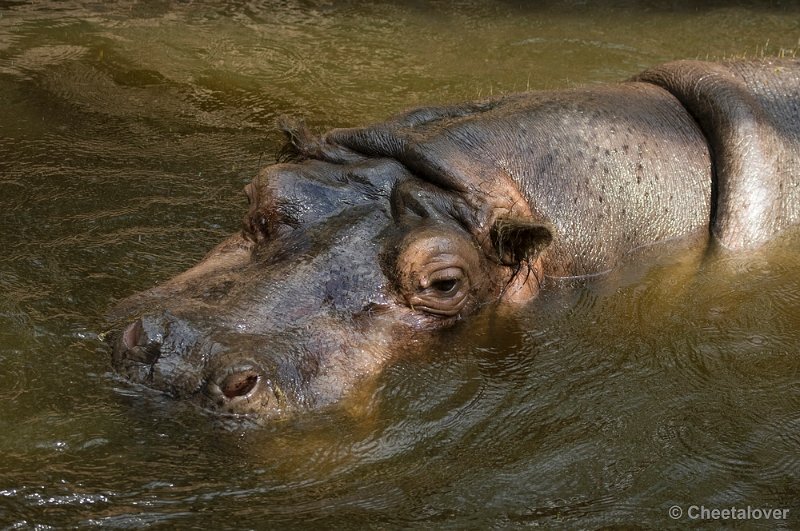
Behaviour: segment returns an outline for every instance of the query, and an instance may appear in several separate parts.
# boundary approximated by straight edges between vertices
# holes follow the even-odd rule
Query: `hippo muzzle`
[[[222,412],[235,414],[256,413],[265,417],[277,416],[286,411],[287,402],[285,393],[277,382],[279,376],[290,381],[296,380],[296,374],[289,378],[278,369],[272,357],[258,354],[265,343],[264,339],[241,334],[235,336],[230,334],[224,339],[217,335],[201,335],[185,320],[179,319],[167,311],[161,314],[143,316],[127,326],[115,340],[112,351],[112,363],[115,370],[132,381],[147,384],[177,398],[193,398],[207,408]]]
[[[324,240],[340,238],[334,229],[323,238],[320,234],[317,243],[305,242],[297,262],[284,261],[269,268],[264,262],[275,257],[253,257],[253,245],[244,241],[230,242],[194,270],[129,302],[135,306],[134,318],[114,336],[112,362],[115,370],[131,381],[143,384],[177,398],[194,400],[205,408],[224,413],[256,415],[260,418],[270,418],[337,399],[350,380],[345,369],[358,370],[349,363],[359,358],[353,347],[363,335],[357,323],[363,308],[348,304],[356,286],[360,287],[366,305],[382,304],[379,275],[359,271],[342,262],[350,252],[364,257],[372,245],[366,240],[364,246],[354,245],[347,253],[333,252]],[[383,216],[380,210],[372,210],[361,221],[365,228],[378,225],[375,219]],[[223,256],[228,253],[242,254],[241,260],[231,262]],[[358,225],[358,217],[348,215],[350,229]],[[330,385],[329,380],[339,381],[341,385]],[[281,252],[290,252],[282,245]]]

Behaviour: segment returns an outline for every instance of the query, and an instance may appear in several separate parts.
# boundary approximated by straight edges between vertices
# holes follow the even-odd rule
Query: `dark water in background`
[[[524,8],[510,2],[413,3],[406,5],[323,2],[34,2],[0,2],[0,526],[119,527],[238,528],[413,525],[448,528],[540,525],[593,528],[616,523],[661,528],[693,522],[668,518],[670,506],[790,508],[789,520],[746,524],[790,528],[800,524],[800,237],[791,237],[752,257],[710,257],[679,253],[573,289],[550,293],[521,313],[488,316],[444,336],[439,349],[395,364],[343,408],[244,433],[219,430],[211,418],[187,405],[133,390],[111,377],[106,349],[96,340],[104,310],[114,301],[184,270],[238,225],[245,206],[241,189],[261,164],[271,162],[281,139],[273,130],[278,114],[303,115],[315,129],[364,124],[414,105],[457,101],[505,92],[619,80],[666,59],[778,54],[799,44],[800,7],[793,3],[710,4],[703,8],[680,2],[618,2],[595,8],[583,2],[543,2]]]

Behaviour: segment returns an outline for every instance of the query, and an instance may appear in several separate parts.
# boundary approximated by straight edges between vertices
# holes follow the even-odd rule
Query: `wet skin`
[[[263,420],[333,404],[389,361],[410,352],[444,328],[494,306],[522,304],[534,298],[555,277],[593,275],[609,271],[638,248],[679,240],[704,245],[711,239],[735,253],[755,249],[800,219],[798,81],[796,61],[723,64],[676,62],[648,71],[628,83],[563,91],[528,93],[464,105],[417,109],[372,127],[336,130],[319,137],[296,125],[285,125],[291,162],[266,167],[245,189],[249,203],[242,230],[212,250],[200,264],[161,285],[122,301],[110,314],[119,327],[112,337],[114,368],[129,379],[220,412]]]
[[[253,413],[266,418],[332,403],[398,353],[398,347],[424,338],[431,330],[448,325],[511,286],[501,270],[493,272],[490,263],[470,233],[448,216],[421,216],[412,211],[429,186],[415,178],[393,160],[378,159],[343,165],[317,161],[268,167],[246,188],[251,205],[242,231],[222,243],[197,266],[161,285],[122,302],[115,314],[145,314],[124,329],[115,339],[113,359],[115,369],[129,378],[178,397],[196,399],[205,406],[229,413]]]

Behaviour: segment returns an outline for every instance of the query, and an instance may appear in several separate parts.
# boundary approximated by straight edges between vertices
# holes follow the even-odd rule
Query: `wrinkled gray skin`
[[[242,230],[212,250],[200,264],[163,284],[122,302],[111,314],[120,330],[112,336],[114,368],[132,380],[217,411],[263,420],[334,403],[366,377],[442,329],[492,305],[526,303],[548,286],[548,278],[606,273],[637,248],[683,239],[705,246],[711,237],[733,253],[756,248],[799,220],[800,72],[798,61],[764,60],[738,63],[675,62],[655,68],[625,83],[560,91],[524,93],[476,103],[414,110],[372,127],[334,130],[319,138],[298,127],[287,126],[293,162],[265,167],[246,189],[250,205]]]

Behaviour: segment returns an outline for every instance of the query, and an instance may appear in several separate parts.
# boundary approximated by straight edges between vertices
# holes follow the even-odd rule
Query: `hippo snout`
[[[277,381],[275,371],[255,361],[251,351],[265,348],[246,335],[232,334],[204,334],[197,324],[167,312],[142,317],[122,327],[110,338],[113,367],[132,381],[161,391],[171,396],[193,399],[202,406],[218,412],[237,415],[257,414],[268,418],[283,414],[286,409],[286,396]]]

